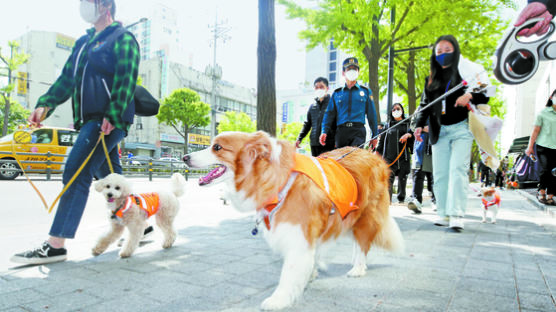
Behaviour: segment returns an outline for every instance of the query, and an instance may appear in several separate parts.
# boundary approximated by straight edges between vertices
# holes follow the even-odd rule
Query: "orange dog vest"
[[[349,212],[359,208],[356,204],[358,193],[357,185],[352,175],[342,166],[336,160],[328,158],[319,158],[307,156],[296,153],[294,158],[295,162],[292,171],[301,173],[307,176],[323,190],[325,191],[328,197],[332,201],[343,219]],[[267,229],[270,229],[270,216],[279,203],[278,196],[265,205],[266,214],[264,221]]]
[[[133,203],[136,205],[147,214],[147,218],[155,214],[158,210],[160,205],[159,201],[159,197],[158,193],[143,193],[136,195],[132,194],[127,197],[125,202],[121,209],[118,209],[113,215],[119,220],[123,218],[123,213],[129,209]]]
[[[484,208],[488,210],[488,207],[499,204],[501,200],[500,195],[497,193],[495,193],[494,196],[494,200],[490,201],[487,201],[487,200],[483,198],[482,201]]]

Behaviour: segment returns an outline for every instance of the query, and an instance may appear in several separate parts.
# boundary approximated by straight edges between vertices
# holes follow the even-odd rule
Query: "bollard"
[[[152,174],[153,170],[152,165],[152,158],[149,158],[149,163],[148,167],[149,175],[149,181],[152,181]]]
[[[46,166],[47,164],[46,171],[46,179],[48,182],[51,178],[51,162],[50,158],[51,156],[51,152],[49,151],[48,150],[47,155]]]
[[[187,168],[185,171],[185,180],[188,181],[188,174],[189,170]]]

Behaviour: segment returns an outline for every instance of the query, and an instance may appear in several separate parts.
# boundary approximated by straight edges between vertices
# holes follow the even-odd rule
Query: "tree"
[[[279,135],[279,139],[286,140],[292,143],[295,143],[299,134],[300,133],[303,126],[303,123],[299,122],[290,122],[292,123],[285,124],[285,126],[282,130]],[[303,149],[310,155],[311,150],[310,149],[310,145],[308,144],[301,144],[301,148]],[[310,136],[310,133],[307,135]]]
[[[242,132],[251,133],[256,131],[256,123],[251,120],[249,116],[245,113],[241,112],[241,113],[231,111],[225,113],[224,118],[220,122],[218,126],[218,132],[231,131],[238,131]]]
[[[11,101],[10,97],[15,85],[12,76],[13,72],[21,65],[27,62],[29,58],[28,54],[18,52],[19,43],[15,41],[9,41],[8,44],[10,48],[10,57],[8,58],[2,54],[1,47],[0,48],[0,60],[3,62],[7,69],[8,75],[8,84],[0,89],[0,92],[3,98],[3,111],[2,132],[2,136],[4,136],[8,133],[8,129],[10,125],[10,119]]]
[[[502,33],[501,28],[506,26],[496,14],[502,6],[511,6],[513,1],[505,0],[484,1],[480,0],[461,0],[456,2],[449,0],[432,1],[428,0],[397,0],[383,1],[327,0],[319,1],[319,8],[315,9],[302,7],[291,0],[278,0],[286,6],[289,17],[303,19],[307,25],[307,29],[300,32],[300,37],[308,41],[307,49],[311,49],[318,45],[328,46],[332,38],[335,46],[353,54],[360,59],[361,73],[361,80],[368,82],[374,96],[375,106],[380,122],[380,94],[386,93],[378,86],[385,86],[387,66],[384,60],[391,45],[407,48],[432,44],[441,34],[453,34],[459,41],[466,56],[472,60],[492,55],[497,41]],[[412,58],[422,54],[420,61],[416,59],[407,61],[405,71],[397,70],[398,75],[411,74],[404,78],[398,76],[398,92],[400,85],[405,86],[408,97],[410,110],[414,109],[422,82],[414,80],[423,72],[428,73],[426,62],[426,53],[417,53],[406,56]],[[395,23],[390,23],[390,15],[393,8],[396,8]],[[417,69],[417,73],[411,76],[413,69]],[[408,85],[402,82],[408,80]]]
[[[210,105],[200,101],[200,96],[194,91],[187,88],[175,89],[168,97],[164,98],[157,117],[159,123],[163,123],[172,126],[184,139],[186,143],[184,145],[184,154],[188,154],[188,133],[195,128],[207,126],[210,122]]]
[[[276,97],[275,74],[276,51],[275,28],[275,12],[274,14],[275,5],[274,0],[259,0],[259,27],[257,57],[258,62],[257,69],[257,129],[268,132],[272,136],[276,136]]]
[[[30,113],[31,112],[18,103],[10,99],[10,110],[8,118],[8,122],[7,133],[11,133],[11,132],[15,131],[18,124],[24,124]],[[4,98],[0,98],[0,127],[4,128],[3,127],[5,118],[4,119],[5,105]]]

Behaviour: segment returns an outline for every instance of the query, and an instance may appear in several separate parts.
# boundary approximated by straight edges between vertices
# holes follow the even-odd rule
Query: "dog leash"
[[[404,143],[404,145],[402,149],[402,150],[394,161],[387,166],[388,167],[392,166],[395,162],[396,163],[404,152],[407,145],[407,139]]]
[[[31,180],[25,171],[23,166],[19,160],[16,156],[15,150],[14,139],[11,144],[12,150],[12,155],[18,164],[21,170],[28,181],[39,196],[44,206],[48,213],[52,211],[54,206],[81,172],[90,159],[99,143],[102,142],[102,144],[106,159],[111,173],[114,173],[113,167],[110,160],[104,137],[106,136],[102,131],[95,145],[92,150],[84,161],[69,181],[50,206],[48,206],[47,202],[42,194]]]

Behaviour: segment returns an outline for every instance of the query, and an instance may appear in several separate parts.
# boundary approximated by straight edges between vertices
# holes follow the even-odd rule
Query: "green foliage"
[[[11,133],[16,130],[17,126],[20,124],[25,124],[27,119],[31,112],[18,103],[10,99],[10,110],[8,118],[8,125],[7,129],[8,129],[7,133]],[[4,114],[5,104],[4,99],[0,96],[0,128],[3,128]]]
[[[11,122],[12,114],[12,105],[10,95],[15,87],[15,80],[13,76],[18,67],[27,62],[30,56],[30,55],[18,52],[19,43],[15,41],[9,41],[8,44],[10,48],[10,54],[8,58],[3,54],[0,46],[0,64],[8,73],[8,77],[9,83],[0,89],[0,92],[2,96],[2,136],[4,136],[8,133],[8,129],[13,129],[15,125]],[[14,109],[18,109],[16,104]],[[22,112],[19,112],[14,115],[17,115]]]
[[[200,96],[193,90],[185,88],[174,90],[170,95],[163,100],[159,112],[157,116],[158,122],[172,126],[184,139],[187,142],[188,133],[195,128],[207,126],[210,122],[210,105],[200,101]],[[184,144],[184,153],[187,153],[187,144]]]
[[[295,144],[296,141],[299,134],[300,133],[303,126],[303,123],[299,122],[290,122],[292,123],[285,124],[285,125],[282,129],[282,130],[278,136],[279,139],[286,140]],[[301,148],[305,150],[310,156],[310,145],[308,144],[301,144]],[[310,133],[309,133],[307,138],[307,140],[310,135]]]
[[[232,111],[225,113],[224,118],[220,122],[217,129],[219,133],[226,131],[237,131],[249,133],[256,131],[256,123],[252,121],[248,115],[242,112],[240,113]]]
[[[396,50],[414,47],[428,46],[433,44],[440,35],[451,34],[458,39],[462,53],[465,57],[488,68],[498,40],[502,35],[508,23],[500,18],[501,8],[513,6],[513,2],[508,0],[462,0],[458,1],[446,0],[400,0],[380,1],[376,0],[364,1],[327,0],[319,1],[317,7],[305,8],[291,0],[277,0],[286,7],[289,18],[298,18],[304,20],[307,26],[298,36],[307,41],[307,48],[311,49],[318,45],[328,47],[330,39],[334,39],[335,46],[359,58],[361,69],[360,79],[368,83],[373,92],[376,106],[379,106],[380,95],[386,94],[387,82],[387,59],[389,48],[393,45]],[[411,107],[415,107],[424,86],[424,79],[429,73],[431,49],[415,50],[414,61],[409,60],[409,53],[396,53],[394,72],[395,76],[394,93],[405,96]],[[391,24],[391,9],[395,7],[395,22]]]

